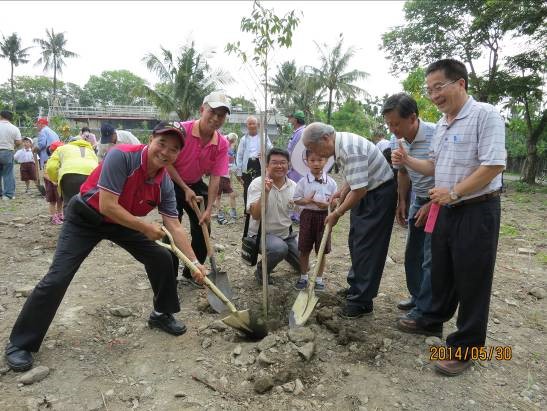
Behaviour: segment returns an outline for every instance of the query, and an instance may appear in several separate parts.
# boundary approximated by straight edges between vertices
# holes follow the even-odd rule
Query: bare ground
[[[545,409],[545,301],[529,293],[534,287],[547,288],[547,239],[545,226],[547,194],[520,194],[510,188],[502,199],[502,225],[491,305],[487,346],[511,346],[512,360],[475,362],[471,370],[454,379],[435,374],[425,337],[402,334],[394,326],[400,313],[395,304],[407,295],[403,266],[405,230],[395,225],[374,316],[353,321],[340,320],[331,312],[344,301],[335,293],[344,287],[350,259],[346,245],[349,218],[345,217],[335,228],[326,274],[327,289],[308,325],[314,338],[315,355],[307,362],[298,353],[298,339],[288,333],[287,315],[297,294],[292,287],[296,274],[283,262],[275,271],[271,295],[270,336],[261,343],[248,341],[217,323],[220,316],[207,309],[204,291],[179,285],[183,311],[176,316],[188,325],[188,333],[176,338],[146,327],[152,295],[143,267],[120,248],[104,240],[82,265],[66,295],[34,364],[49,367],[48,377],[29,386],[18,382],[19,376],[0,363],[0,410],[120,410],[133,409],[154,410],[335,409],[343,410],[412,409]],[[47,270],[52,258],[59,229],[48,222],[46,202],[34,191],[30,194],[19,194],[15,200],[0,203],[0,340],[5,342],[28,293]],[[214,241],[225,249],[217,255],[221,268],[230,274],[238,308],[260,306],[261,294],[250,269],[239,260],[239,244],[244,222],[241,218],[234,225],[220,226],[213,222]],[[113,307],[129,310],[127,317],[120,317]],[[535,255],[519,253],[518,248],[534,249]],[[454,318],[445,328],[445,337],[454,327]],[[274,385],[262,395],[254,390]]]

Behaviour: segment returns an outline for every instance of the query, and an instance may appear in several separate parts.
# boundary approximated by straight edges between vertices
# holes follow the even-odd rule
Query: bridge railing
[[[158,118],[160,114],[156,108],[152,106],[125,106],[117,105],[115,106],[93,107],[56,107],[53,109],[51,114],[60,114],[66,117],[109,117],[113,118],[120,117],[151,118],[151,119]]]

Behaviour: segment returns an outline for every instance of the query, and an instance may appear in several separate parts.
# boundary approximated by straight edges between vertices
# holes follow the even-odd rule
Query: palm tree
[[[34,39],[34,42],[40,46],[42,56],[36,63],[36,65],[44,65],[43,72],[53,69],[53,98],[56,99],[57,89],[57,72],[62,73],[62,68],[66,64],[64,60],[66,58],[79,57],[76,53],[65,49],[67,41],[63,33],[55,33],[52,27],[51,31],[47,29],[46,30],[47,39]]]
[[[352,83],[367,77],[368,73],[357,70],[353,70],[346,72],[350,59],[355,55],[356,49],[352,46],[343,52],[343,36],[341,33],[337,43],[330,51],[326,44],[320,45],[315,42],[320,54],[321,66],[318,68],[312,68],[313,73],[318,79],[322,85],[323,90],[328,91],[327,115],[327,122],[331,122],[333,96],[337,102],[341,99],[354,98],[365,91]]]
[[[27,63],[28,51],[31,47],[21,48],[21,40],[15,32],[6,38],[2,34],[2,42],[0,42],[0,57],[9,59],[11,67],[11,73],[10,78],[12,101],[12,110],[15,111],[16,106],[14,80],[14,68],[21,64]]]
[[[276,108],[279,110],[288,112],[293,110],[293,98],[298,91],[297,86],[297,68],[294,60],[285,62],[278,68],[278,72],[271,81],[270,86],[270,90],[274,98]]]
[[[143,59],[148,69],[159,77],[160,83],[156,85],[155,89],[144,85],[135,89],[134,93],[148,98],[155,103],[162,112],[167,113],[175,111],[181,120],[187,120],[201,104],[204,96],[217,89],[222,85],[227,84],[233,80],[230,75],[220,69],[212,69],[207,60],[208,54],[199,52],[195,47],[194,41],[190,43],[182,47],[180,55],[175,58],[172,52],[162,47],[159,55],[148,53]]]

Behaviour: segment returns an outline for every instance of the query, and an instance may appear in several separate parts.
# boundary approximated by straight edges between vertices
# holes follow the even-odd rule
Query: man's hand
[[[448,188],[437,188],[435,187],[429,191],[429,193],[431,201],[440,205],[446,205],[452,202],[452,200],[450,197],[450,192]]]
[[[191,274],[194,280],[199,284],[203,284],[204,282],[204,278],[207,274],[207,272],[205,266],[197,262],[196,267],[200,270],[198,271],[191,271]]]
[[[209,225],[211,220],[211,210],[210,208],[206,208],[202,214],[201,212],[201,218],[199,219],[199,223],[200,225],[203,224]]]
[[[188,188],[186,188],[185,190],[184,188],[185,196],[185,201],[190,204],[192,204],[192,199],[194,199],[196,198],[196,194],[195,193],[192,189]]]
[[[317,201],[313,201],[313,202],[318,208],[324,210],[322,209],[327,209],[329,207],[329,203],[325,202]]]
[[[267,177],[266,176],[264,180],[265,188],[265,192],[268,193],[269,193],[271,189],[273,184],[273,180],[271,178]]]
[[[416,213],[414,217],[415,221],[415,227],[420,227],[424,226],[426,222],[428,217],[429,211],[431,205],[431,201],[421,207]]]
[[[408,155],[405,149],[401,138],[399,141],[398,139],[399,148],[395,150],[393,150],[391,155],[392,163],[393,165],[400,166],[405,164],[408,157]]]
[[[402,200],[401,202],[401,199],[398,203],[396,210],[396,220],[398,224],[404,227],[407,225],[407,205],[406,201]]]
[[[161,226],[157,224],[147,224],[147,226],[144,232],[143,233],[147,238],[153,241],[160,240],[164,237],[165,234],[161,228]]]

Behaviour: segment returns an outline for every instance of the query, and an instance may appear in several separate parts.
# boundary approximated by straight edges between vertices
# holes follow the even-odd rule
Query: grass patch
[[[534,194],[538,193],[543,194],[547,194],[547,186],[543,185],[532,185],[525,183],[521,181],[504,181],[507,187],[513,189],[519,193]]]
[[[530,194],[516,194],[512,196],[512,200],[513,199],[515,203],[529,203],[532,201],[529,195]]]
[[[539,263],[547,265],[547,252],[539,252],[536,256],[536,258]]]
[[[520,234],[517,228],[508,224],[501,224],[500,229],[500,234],[501,236],[510,237],[516,237]]]

